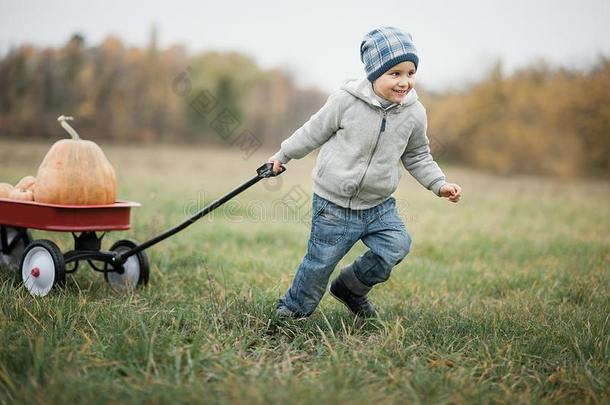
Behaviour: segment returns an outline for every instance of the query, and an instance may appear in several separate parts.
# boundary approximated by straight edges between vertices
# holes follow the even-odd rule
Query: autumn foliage
[[[65,114],[74,116],[80,132],[90,139],[98,141],[135,142],[208,142],[229,144],[244,131],[248,131],[262,144],[278,143],[309,117],[325,100],[326,94],[316,90],[297,88],[290,76],[280,71],[263,71],[250,57],[237,53],[212,52],[189,56],[181,45],[159,50],[153,41],[146,49],[128,47],[115,37],[107,37],[100,46],[86,47],[82,38],[76,35],[63,48],[41,48],[22,46],[11,51],[0,60],[0,136],[24,139],[48,138],[55,139],[63,135],[56,121],[58,116]],[[218,117],[225,117],[225,125],[220,128]]]
[[[263,70],[251,57],[235,52],[211,52],[189,55],[181,45],[159,50],[153,37],[147,48],[128,47],[115,37],[108,37],[99,46],[86,46],[82,37],[76,35],[60,49],[23,46],[11,50],[0,61],[0,136],[27,140],[39,138],[54,140],[63,135],[55,120],[61,114],[76,116],[79,130],[95,141],[132,142],[198,142],[233,145],[238,138],[247,134],[259,144],[273,149],[321,107],[327,95],[315,89],[298,88],[292,76],[280,70]],[[610,60],[601,58],[588,72],[559,69],[540,63],[506,76],[499,65],[479,82],[462,91],[433,95],[420,90],[420,95],[428,110],[429,134],[438,158],[500,173],[540,173],[565,177],[587,175],[610,177]]]
[[[499,63],[486,78],[463,92],[429,97],[428,112],[430,132],[433,139],[437,137],[440,144],[437,148],[444,158],[500,173],[540,173],[565,177],[588,175],[610,177],[610,60],[601,58],[591,72],[579,72],[551,68],[543,63],[523,69],[507,77],[503,76]]]

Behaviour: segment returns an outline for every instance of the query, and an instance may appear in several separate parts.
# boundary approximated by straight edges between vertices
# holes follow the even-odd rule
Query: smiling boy
[[[371,316],[377,314],[367,295],[372,287],[387,280],[393,267],[402,261],[410,251],[411,238],[396,209],[395,199],[391,195],[397,188],[401,175],[401,164],[423,186],[435,194],[457,203],[462,195],[460,185],[446,182],[445,177],[430,153],[425,110],[413,88],[419,59],[410,34],[393,27],[382,27],[369,32],[361,42],[360,53],[367,75],[365,79],[347,81],[340,90],[332,94],[322,108],[280,145],[281,149],[268,160],[274,163],[274,171],[280,172],[280,165],[301,158],[321,146],[313,173],[312,227],[307,252],[296,272],[292,285],[278,303],[277,314],[283,317],[307,317],[314,311],[325,292],[329,278],[338,263],[357,241],[361,240],[369,249],[341,271],[331,285],[330,293],[358,316]]]

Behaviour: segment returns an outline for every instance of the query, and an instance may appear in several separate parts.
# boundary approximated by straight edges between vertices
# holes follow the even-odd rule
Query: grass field
[[[275,301],[287,288],[306,248],[309,227],[298,220],[306,213],[311,196],[312,157],[289,163],[289,171],[277,179],[258,184],[209,217],[148,251],[151,267],[150,285],[134,294],[113,294],[99,274],[86,269],[68,277],[67,287],[42,298],[33,298],[5,271],[0,274],[0,403],[188,403],[437,403],[610,403],[610,183],[579,180],[563,181],[533,177],[498,177],[451,166],[443,167],[451,180],[462,184],[464,196],[460,204],[452,204],[423,189],[406,172],[395,198],[414,241],[410,255],[395,268],[391,279],[370,294],[380,312],[379,320],[359,321],[327,295],[309,320],[279,321],[274,314]],[[185,215],[252,177],[269,154],[258,152],[245,160],[236,150],[157,146],[144,148],[103,146],[118,174],[121,198],[142,202],[143,206],[133,211],[131,231],[109,233],[103,241],[106,249],[112,241],[127,237],[144,240],[184,219]],[[0,180],[14,183],[25,175],[34,174],[50,144],[0,143]],[[277,202],[303,192],[308,198],[296,216],[277,211]],[[53,239],[66,251],[70,246],[71,235],[35,231],[34,237]],[[366,249],[359,243],[339,265],[347,264]]]

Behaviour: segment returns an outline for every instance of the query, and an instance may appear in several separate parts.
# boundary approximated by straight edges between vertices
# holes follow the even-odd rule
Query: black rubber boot
[[[351,312],[360,317],[375,317],[377,314],[373,304],[368,300],[367,295],[371,288],[361,283],[356,277],[350,265],[342,270],[339,276],[332,281],[330,289],[331,295],[345,305]]]
[[[278,303],[276,307],[276,315],[281,319],[305,319],[310,315],[304,315],[292,311],[282,304]]]

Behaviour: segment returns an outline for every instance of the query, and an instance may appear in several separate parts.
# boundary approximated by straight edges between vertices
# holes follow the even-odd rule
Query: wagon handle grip
[[[257,173],[259,177],[263,178],[274,177],[279,175],[283,173],[287,170],[285,166],[284,165],[280,165],[281,170],[282,169],[279,173],[275,173],[273,170],[273,163],[269,162],[264,164],[257,169]]]

